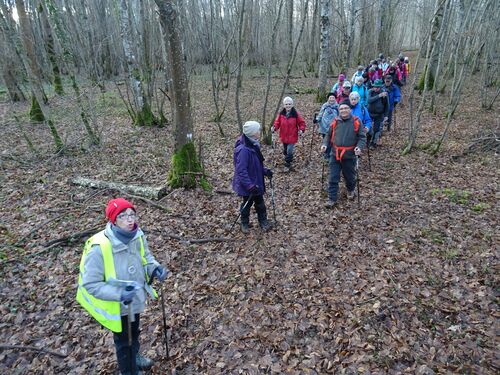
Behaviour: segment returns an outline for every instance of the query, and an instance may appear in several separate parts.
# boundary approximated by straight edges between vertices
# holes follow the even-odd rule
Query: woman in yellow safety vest
[[[77,301],[100,323],[113,332],[118,364],[121,374],[133,375],[140,374],[139,370],[152,368],[153,361],[139,354],[139,333],[140,315],[144,310],[147,293],[156,298],[156,292],[149,286],[155,277],[162,283],[168,275],[168,270],[157,262],[150,252],[143,232],[138,226],[138,219],[135,208],[132,203],[122,198],[117,198],[109,201],[105,213],[109,221],[104,230],[91,237],[86,243],[80,265],[80,272],[77,295]]]

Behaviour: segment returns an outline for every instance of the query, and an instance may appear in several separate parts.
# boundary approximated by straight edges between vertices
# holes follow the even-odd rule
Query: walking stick
[[[160,295],[162,310],[163,325],[164,333],[164,340],[166,351],[166,359],[169,360],[169,356],[168,337],[168,327],[166,321],[165,301],[164,300],[164,289],[162,283],[160,286]]]
[[[131,329],[132,309],[132,305],[131,301],[127,303],[126,302],[128,312],[127,313],[127,320],[128,342],[129,350],[130,368],[131,373],[134,367],[134,363],[132,345],[132,334]],[[131,291],[135,288],[133,287],[135,286],[129,285],[125,287],[126,292],[127,291]]]
[[[372,171],[371,167],[371,163],[370,148],[371,137],[369,134],[367,137],[367,150],[369,166],[369,170],[370,172]]]
[[[360,157],[356,156],[356,167],[355,165],[356,172],[357,190],[357,197],[358,207],[360,204],[360,187],[359,170],[359,158]]]
[[[321,182],[321,191],[325,191],[324,187],[324,183],[325,165],[325,159],[324,155],[321,155],[322,161],[322,165]]]
[[[251,193],[248,198],[248,199],[244,205],[239,211],[239,213],[236,219],[233,223],[229,231],[229,235],[231,233],[234,227],[241,215],[241,213],[246,207],[249,203],[253,197],[253,196]]]
[[[397,116],[396,115],[396,106],[394,109],[394,118],[393,131],[396,132],[397,121],[396,120]]]
[[[306,168],[309,164],[311,159],[312,153],[313,144],[315,127],[317,122],[316,123],[316,119],[317,113],[314,113],[313,118],[313,126],[311,134],[311,139],[310,148],[309,157],[306,162]]]
[[[271,199],[273,210],[273,220],[276,227],[277,224],[275,210],[275,204],[274,193],[273,180],[271,176],[270,181]]]

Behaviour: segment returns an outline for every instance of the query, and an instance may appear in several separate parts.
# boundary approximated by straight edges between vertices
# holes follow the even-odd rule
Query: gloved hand
[[[354,151],[356,156],[360,156],[362,154],[362,150],[358,147],[355,147]]]
[[[274,133],[275,131],[275,129],[273,125],[271,128],[271,132]]]
[[[270,169],[268,169],[266,174],[269,179],[272,179],[273,175],[273,171]]]
[[[164,268],[163,266],[159,265],[159,266],[155,268],[151,275],[151,283],[153,282],[154,278],[157,278],[160,282],[164,282],[167,277],[169,273],[168,269]]]
[[[313,124],[315,124],[319,122],[316,116],[313,118]]]
[[[394,102],[394,108],[396,108],[396,106],[400,103],[398,102]]]
[[[253,195],[258,195],[259,193],[259,189],[258,185],[256,185],[252,186],[249,190],[249,193]]]
[[[298,133],[301,138],[303,134],[303,133],[302,129],[301,131],[300,129]]]
[[[132,286],[127,286],[127,287],[123,289],[121,294],[120,301],[124,303],[125,304],[130,304],[133,299],[137,291],[137,289]]]

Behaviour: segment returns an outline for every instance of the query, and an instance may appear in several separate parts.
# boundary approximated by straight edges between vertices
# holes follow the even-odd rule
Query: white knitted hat
[[[243,134],[247,136],[248,137],[250,137],[260,131],[261,125],[256,121],[248,121],[244,123],[243,128]]]

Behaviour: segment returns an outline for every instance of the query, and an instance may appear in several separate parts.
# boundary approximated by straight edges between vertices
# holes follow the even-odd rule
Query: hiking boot
[[[354,199],[356,195],[355,190],[351,190],[353,191],[348,191],[347,194],[347,198],[350,200],[354,200]]]
[[[268,232],[271,228],[270,224],[269,224],[268,220],[264,220],[266,221],[263,221],[259,223],[260,227],[263,232]]]
[[[336,205],[336,201],[331,200],[327,200],[329,201],[325,204],[325,208],[329,209],[333,209]]]
[[[249,224],[247,223],[241,223],[240,225],[241,231],[242,233],[247,234],[249,233]]]
[[[154,361],[153,360],[138,353],[136,357],[136,363],[138,368],[142,370],[148,370],[154,365]]]

